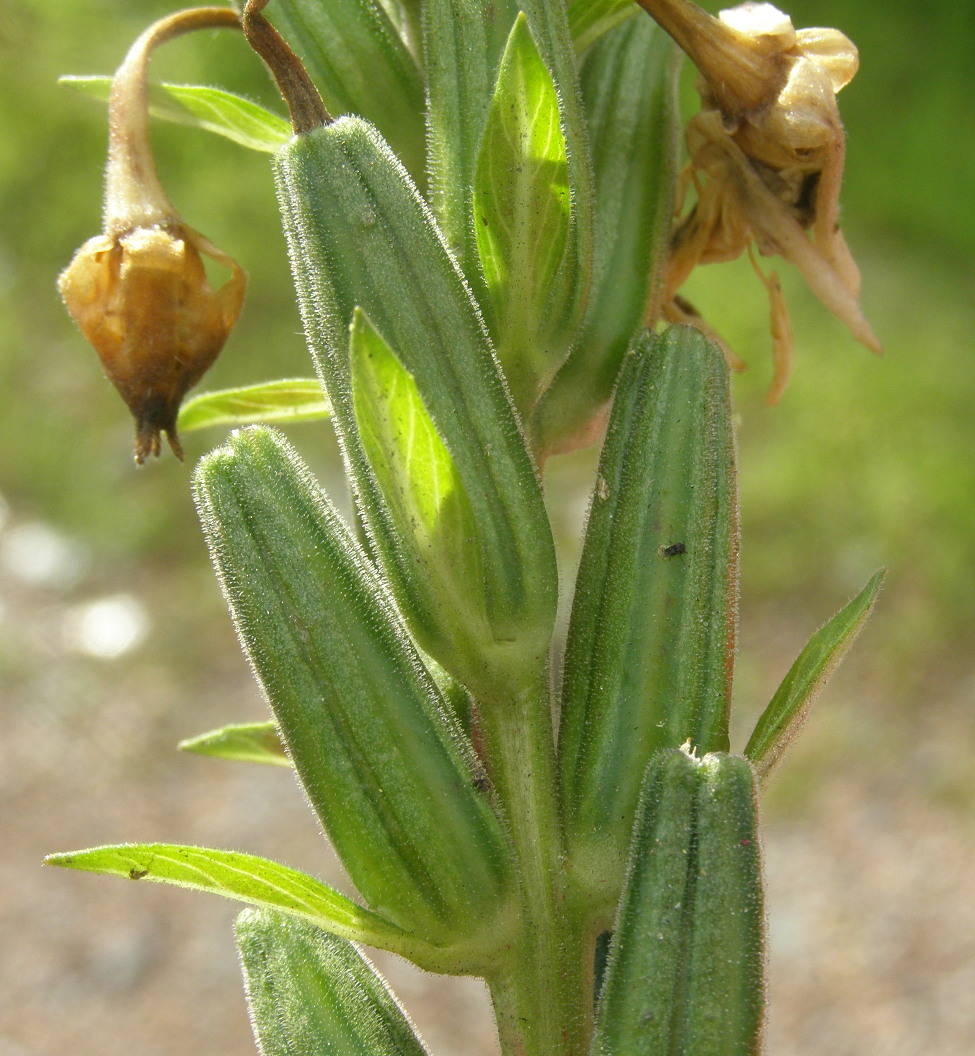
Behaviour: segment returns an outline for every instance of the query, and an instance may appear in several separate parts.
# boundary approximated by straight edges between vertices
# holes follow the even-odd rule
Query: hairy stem
[[[147,89],[147,74],[150,58],[157,47],[174,38],[193,31],[216,28],[242,28],[236,12],[230,8],[202,7],[177,12],[154,23],[136,39],[114,77],[109,104],[109,158],[107,167],[104,224],[106,233],[113,236],[124,233],[133,227],[167,223],[178,219],[178,214],[158,179],[150,141]]]
[[[504,1056],[581,1056],[587,1049],[592,1026],[591,957],[585,931],[569,904],[549,704],[543,686],[533,691],[481,709],[481,732],[485,759],[497,794],[506,814],[515,851],[520,884],[522,924],[507,961],[489,981]]]

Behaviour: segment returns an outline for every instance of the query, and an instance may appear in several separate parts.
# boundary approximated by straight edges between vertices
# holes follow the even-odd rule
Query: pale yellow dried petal
[[[769,3],[752,3],[746,2],[733,8],[721,10],[718,17],[720,21],[734,30],[757,41],[764,37],[768,45],[782,51],[790,50],[796,42],[796,32],[790,17]]]
[[[810,28],[799,30],[797,34],[796,48],[805,57],[814,61],[829,74],[834,93],[838,92],[852,80],[859,68],[859,59],[857,47],[839,30],[828,28]]]

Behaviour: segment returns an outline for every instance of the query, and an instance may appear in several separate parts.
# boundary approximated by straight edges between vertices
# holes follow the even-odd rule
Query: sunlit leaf
[[[874,607],[884,575],[883,569],[872,577],[862,591],[812,636],[783,680],[758,722],[745,750],[745,755],[751,759],[760,777],[764,778],[776,763],[800,728],[814,699],[855,640]]]
[[[201,128],[222,136],[250,149],[272,153],[291,138],[293,132],[287,120],[242,97],[216,88],[167,84],[150,84],[149,89],[150,112],[153,116],[183,125]],[[101,101],[108,101],[113,78],[105,76],[64,76],[59,81]]]
[[[450,611],[463,613],[461,631],[466,639],[491,641],[485,609],[477,523],[461,475],[424,405],[414,381],[362,310],[357,308],[351,329],[350,348],[354,405],[362,443],[402,540],[414,549],[416,563],[431,584],[431,590]],[[474,646],[472,662],[480,651]]]
[[[283,379],[230,389],[202,393],[190,399],[182,406],[177,423],[180,434],[210,427],[235,427],[253,424],[285,424],[325,419],[331,415],[331,406],[317,379]]]
[[[290,767],[290,763],[274,722],[262,722],[231,725],[179,742],[178,749],[192,753],[225,759]]]
[[[553,281],[564,256],[569,231],[570,199],[565,139],[561,128],[558,96],[551,76],[540,55],[523,13],[515,22],[501,64],[474,175],[475,232],[482,270],[493,305],[497,351],[519,407],[530,408],[537,394],[540,379],[554,371],[550,346],[543,335],[562,306],[550,304]]]
[[[403,950],[406,935],[399,928],[353,902],[317,879],[273,861],[238,852],[163,843],[107,845],[81,851],[49,855],[44,864],[144,881],[159,882],[216,894],[252,905],[278,909],[309,920],[320,927],[344,938],[391,950]]]

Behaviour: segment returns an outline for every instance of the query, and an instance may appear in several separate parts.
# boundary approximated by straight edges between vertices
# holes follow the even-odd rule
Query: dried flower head
[[[165,433],[176,456],[183,457],[175,426],[182,398],[212,364],[224,344],[242,308],[247,276],[235,261],[182,221],[158,180],[149,139],[146,76],[151,50],[168,39],[192,29],[240,25],[236,13],[228,8],[200,8],[177,13],[151,26],[133,45],[114,79],[109,108],[110,131],[103,233],[82,245],[59,279],[59,288],[68,310],[98,354],[107,375],[123,397],[136,420],[135,458],[138,464],[159,451],[161,434]],[[203,260],[205,255],[229,270],[230,278],[216,291],[208,282]]]
[[[835,94],[851,80],[859,67],[856,47],[835,29],[795,30],[789,17],[768,3],[746,3],[712,17],[686,0],[638,0],[694,61],[701,75],[698,86],[703,108],[689,123],[686,138],[690,161],[682,179],[679,212],[690,184],[698,197],[673,234],[664,313],[672,320],[701,322],[677,292],[696,265],[735,259],[746,250],[770,297],[775,373],[768,400],[775,403],[788,382],[793,356],[792,329],[777,275],[762,273],[752,253],[753,244],[763,256],[779,255],[797,266],[816,295],[867,348],[879,353],[882,349],[859,306],[860,274],[839,228],[839,195],[845,156],[845,138]],[[733,366],[743,365],[729,353]]]

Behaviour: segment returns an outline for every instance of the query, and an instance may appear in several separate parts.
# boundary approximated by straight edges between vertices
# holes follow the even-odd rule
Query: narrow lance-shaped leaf
[[[636,342],[621,374],[594,491],[567,639],[559,750],[568,830],[581,868],[606,904],[614,904],[621,880],[642,775],[650,756],[661,747],[678,747],[688,740],[702,752],[727,749],[729,700],[737,616],[737,503],[727,370],[720,350],[693,327],[674,327],[660,337],[647,333]]]
[[[679,115],[676,90],[677,48],[652,20],[641,15],[598,40],[587,55],[580,74],[589,130],[595,188],[593,278],[585,316],[576,342],[535,412],[532,432],[539,449],[550,452],[582,446],[601,435],[610,398],[628,343],[647,317],[653,318],[667,261],[678,163]]]
[[[633,841],[628,877],[618,916],[599,1007],[592,1051],[595,1056],[657,1056],[660,1052],[694,1056],[755,1056],[760,1048],[764,1007],[764,931],[763,890],[752,770],[746,760],[713,753],[699,759],[678,749],[660,752],[649,764]]]
[[[352,945],[296,919],[275,912],[247,910],[239,916],[235,928],[255,1036],[263,1056],[407,1056],[427,1056],[424,1047],[383,979]]]
[[[480,260],[491,301],[497,352],[517,405],[525,412],[533,406],[541,386],[558,365],[549,340],[553,313],[556,317],[563,306],[552,303],[553,281],[564,257],[570,225],[570,199],[565,139],[561,130],[558,97],[549,72],[539,54],[523,13],[515,21],[502,61],[480,149],[474,179],[475,232]]]
[[[270,907],[304,918],[338,936],[398,952],[422,950],[424,945],[377,915],[368,911],[313,877],[270,860],[238,852],[171,844],[149,843],[108,846],[47,856],[44,864],[150,882],[158,882],[216,894],[252,905]]]
[[[622,22],[637,15],[639,8],[630,0],[568,0],[567,7],[568,17],[572,38],[578,55],[583,55],[589,47],[605,34]]]
[[[260,763],[288,767],[292,766],[274,722],[261,722],[231,725],[181,741],[178,746],[180,750],[202,755],[231,760]]]
[[[457,667],[474,672],[483,661],[483,643],[491,642],[484,597],[478,526],[467,493],[454,461],[427,412],[414,381],[365,314],[357,308],[351,329],[350,346],[354,407],[363,448],[380,487],[403,545],[413,548],[412,561],[433,596],[440,598],[447,609],[459,615],[449,649]]]
[[[745,750],[745,754],[753,763],[760,778],[765,778],[799,730],[814,699],[855,640],[875,605],[884,574],[882,570],[874,575],[859,594],[813,635],[783,680],[758,722]]]
[[[475,783],[471,749],[415,652],[383,583],[294,452],[271,430],[253,429],[233,434],[228,444],[202,460],[196,476],[198,504],[210,547],[242,640],[308,796],[350,876],[372,908],[403,927],[438,942],[474,941],[484,928],[489,934],[508,896],[508,853],[499,823]]]
[[[219,89],[200,86],[164,84],[150,84],[149,89],[150,113],[155,117],[190,127],[197,127],[222,136],[250,149],[274,154],[293,134],[287,120],[244,98]],[[97,99],[108,102],[113,78],[106,76],[64,76],[58,81]]]
[[[423,0],[423,30],[427,77],[427,125],[431,206],[447,242],[480,301],[487,301],[475,238],[473,187],[475,166],[502,54],[520,8],[516,0],[498,0],[487,5],[479,0]]]
[[[423,185],[425,174],[424,83],[416,62],[379,0],[275,0],[266,11],[302,59],[320,91],[326,107],[332,115],[356,114],[375,124],[415,180]]]
[[[555,610],[557,582],[553,542],[537,476],[476,306],[430,215],[409,179],[373,129],[357,119],[344,118],[325,128],[296,138],[279,154],[275,167],[306,332],[333,404],[333,413],[370,541],[422,648],[458,678],[478,680],[469,688],[489,698],[533,678],[549,646]],[[448,609],[415,561],[415,548],[403,540],[358,438],[351,392],[349,330],[355,307],[361,307],[413,379],[427,411],[454,462],[474,512],[483,581],[478,592],[485,600],[492,641],[480,643],[487,661],[475,672],[459,673],[450,645],[466,612]]]
[[[318,379],[283,379],[230,389],[202,393],[187,401],[181,408],[177,424],[180,434],[209,427],[233,427],[254,424],[285,424],[325,419],[331,416],[331,406]]]

